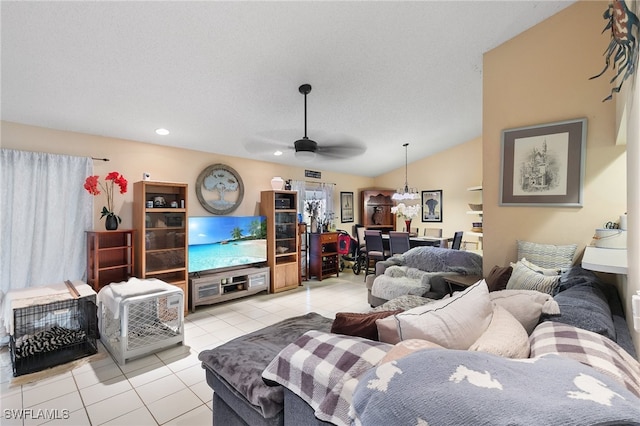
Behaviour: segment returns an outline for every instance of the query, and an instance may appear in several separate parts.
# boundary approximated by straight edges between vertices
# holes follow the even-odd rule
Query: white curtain
[[[297,201],[298,199],[298,204],[297,209],[298,213],[304,213],[305,189],[305,181],[295,180],[290,181],[292,191],[298,191]]]
[[[323,197],[325,201],[326,210],[325,213],[330,216],[331,222],[335,218],[334,201],[334,192],[335,184],[329,183],[322,183],[320,188],[323,194]]]
[[[40,286],[70,280],[83,280],[86,275],[86,242],[85,231],[93,228],[92,196],[82,187],[86,177],[92,174],[93,166],[91,158],[2,149],[0,163],[0,231],[1,238],[0,274],[2,294],[12,289]]]

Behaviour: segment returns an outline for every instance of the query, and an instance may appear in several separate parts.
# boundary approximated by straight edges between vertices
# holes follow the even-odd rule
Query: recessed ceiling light
[[[274,154],[275,156],[279,156],[283,154],[283,152],[279,150],[275,151]]]
[[[154,131],[159,135],[168,135],[170,133],[167,129],[163,128],[159,128]]]

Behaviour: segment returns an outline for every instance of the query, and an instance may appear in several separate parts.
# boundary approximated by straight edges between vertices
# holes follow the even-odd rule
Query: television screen
[[[188,222],[189,227],[188,268],[189,273],[218,269],[228,268],[265,262],[267,257],[266,238],[266,216],[207,216],[205,217],[189,217]]]

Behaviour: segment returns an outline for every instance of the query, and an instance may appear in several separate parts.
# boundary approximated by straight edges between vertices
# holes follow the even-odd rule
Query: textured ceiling
[[[290,148],[280,158],[257,148],[266,142],[291,148],[304,132],[304,100],[297,87],[306,82],[314,87],[308,98],[308,136],[321,144],[355,141],[366,146],[365,154],[346,160],[320,159],[306,167],[373,177],[404,165],[403,143],[408,142],[410,162],[481,136],[482,104],[482,54],[573,3],[569,1],[277,2],[1,2],[2,120],[33,125],[289,164],[297,163]],[[162,138],[153,132],[158,127],[167,127],[172,133]]]

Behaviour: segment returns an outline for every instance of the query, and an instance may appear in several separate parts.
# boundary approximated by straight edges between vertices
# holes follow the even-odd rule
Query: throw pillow
[[[512,289],[535,290],[544,293],[553,294],[558,286],[560,277],[559,275],[551,276],[546,276],[532,270],[519,261],[515,264],[511,264],[513,271],[505,289]]]
[[[361,337],[372,340],[378,341],[378,330],[376,324],[376,320],[402,312],[402,310],[396,310],[392,311],[383,311],[367,313],[336,313],[335,319],[331,328],[331,333],[338,334]]]
[[[527,267],[533,271],[547,276],[555,276],[560,274],[561,270],[560,268],[544,268],[537,265],[529,261],[524,257],[520,261],[523,265]]]
[[[385,318],[376,320],[376,325],[379,337],[379,341],[395,345],[401,341],[400,337],[398,333],[398,321],[395,315],[392,315]]]
[[[400,359],[419,350],[430,349],[444,349],[440,345],[421,339],[408,339],[395,344],[394,346],[380,361],[378,365]]]
[[[493,310],[486,283],[482,280],[467,289],[448,298],[406,311],[395,316],[398,326],[398,335],[400,340],[413,339],[424,339],[438,344],[449,349],[467,350],[487,328],[491,320]]]
[[[525,329],[516,318],[505,309],[495,304],[493,311],[492,319],[488,327],[485,331],[471,346],[468,350],[475,351],[479,351],[510,358],[528,358],[530,353],[530,348],[529,337]]]
[[[530,335],[538,323],[542,313],[553,315],[558,315],[560,312],[558,304],[551,295],[532,290],[511,290],[507,289],[505,290],[489,293],[490,300],[495,304],[504,308],[512,314],[523,326],[529,335]]]
[[[565,245],[560,245],[542,244],[518,240],[517,245],[518,259],[526,258],[535,264],[544,268],[567,268],[572,265],[575,252],[577,248],[577,244]]]
[[[508,281],[512,273],[513,268],[510,266],[502,267],[495,265],[492,269],[488,275],[485,280],[488,286],[489,292],[497,291],[505,289]]]
[[[640,398],[640,363],[636,360],[611,339],[593,332],[565,324],[552,322],[544,322],[538,325],[530,337],[531,347],[531,357],[538,357],[548,354],[558,354],[565,358],[570,358],[591,367],[616,380],[623,385],[630,391]]]

